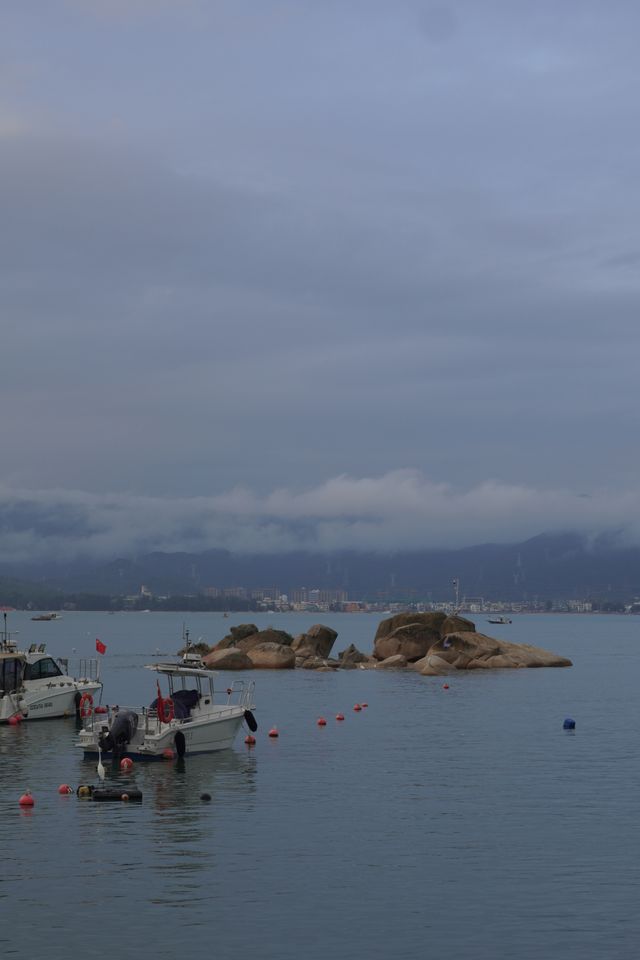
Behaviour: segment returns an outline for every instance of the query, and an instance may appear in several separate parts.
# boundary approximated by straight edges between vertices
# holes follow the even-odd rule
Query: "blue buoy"
[[[563,725],[563,729],[567,730],[571,730],[575,729],[576,723],[572,718],[565,718]]]

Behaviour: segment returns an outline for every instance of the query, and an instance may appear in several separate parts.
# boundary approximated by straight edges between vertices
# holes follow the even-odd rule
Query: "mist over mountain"
[[[539,598],[629,598],[640,594],[640,547],[620,545],[612,535],[589,539],[574,533],[541,535],[516,544],[486,544],[454,550],[434,549],[388,553],[345,551],[320,553],[296,551],[270,555],[235,554],[225,550],[210,550],[198,553],[178,552],[155,552],[98,563],[86,559],[63,563],[46,562],[13,564],[0,563],[0,576],[18,578],[67,593],[78,592],[117,595],[135,595],[143,584],[156,595],[196,594],[208,587],[257,589],[277,587],[282,594],[298,588],[344,590],[351,599],[416,597],[438,601],[452,599],[452,579],[459,579],[461,596],[518,601]]]

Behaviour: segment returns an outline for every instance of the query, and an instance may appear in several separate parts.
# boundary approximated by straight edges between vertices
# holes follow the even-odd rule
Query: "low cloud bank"
[[[200,552],[214,547],[240,553],[277,553],[291,550],[328,551],[340,550],[387,551],[469,546],[475,544],[516,542],[541,533],[572,531],[592,536],[615,530],[623,543],[639,541],[640,490],[588,495],[559,490],[541,490],[489,480],[466,490],[430,481],[416,470],[400,470],[369,478],[338,476],[308,490],[294,491],[280,487],[263,497],[242,486],[212,497],[159,498],[118,494],[103,495],[71,490],[18,491],[6,488],[0,489],[0,546],[6,563],[53,559],[68,560],[81,556],[98,559],[157,551]]]

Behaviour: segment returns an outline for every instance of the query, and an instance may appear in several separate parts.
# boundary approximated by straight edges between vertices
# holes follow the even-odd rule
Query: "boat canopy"
[[[145,665],[147,669],[166,675],[171,675],[179,677],[184,677],[188,676],[209,678],[217,676],[217,672],[200,668],[185,666],[173,663],[158,663]]]

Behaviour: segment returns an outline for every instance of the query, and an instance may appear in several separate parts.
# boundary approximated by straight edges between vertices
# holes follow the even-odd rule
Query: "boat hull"
[[[170,750],[174,756],[188,757],[218,752],[232,747],[244,719],[244,710],[220,719],[188,723],[174,722],[168,725],[159,734],[145,735],[142,731],[135,735],[119,756],[126,756],[139,761],[166,759],[166,751]],[[97,736],[89,742],[83,742],[81,737],[77,745],[82,748],[85,759],[97,759],[99,755]],[[111,752],[101,751],[102,760],[116,759]]]
[[[76,694],[90,693],[94,699],[103,687],[98,683],[81,684],[77,683],[52,684],[48,689],[28,689],[28,681],[25,689],[19,696],[16,694],[6,695],[0,698],[0,723],[7,723],[11,717],[19,713],[24,721],[70,717],[76,717]]]

